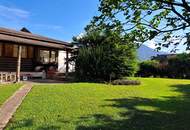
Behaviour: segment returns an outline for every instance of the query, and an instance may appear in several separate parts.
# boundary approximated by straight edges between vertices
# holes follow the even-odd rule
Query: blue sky
[[[69,42],[72,41],[72,37],[80,34],[84,31],[84,27],[89,23],[93,16],[98,15],[98,10],[99,0],[0,0],[0,27],[5,27],[14,29],[19,30],[23,27],[27,28],[33,33],[65,41]],[[155,41],[154,40],[144,43],[151,48],[155,48]],[[179,46],[180,52],[184,52],[184,46]],[[161,51],[168,51],[169,49],[162,48],[164,49]]]
[[[71,41],[73,36],[79,35],[79,34],[83,32],[84,27],[89,23],[93,16],[97,15],[98,13],[98,4],[99,4],[98,0],[1,0],[0,3],[0,26],[2,27],[6,27],[18,30],[24,27],[28,28],[33,33],[42,35],[66,41]]]

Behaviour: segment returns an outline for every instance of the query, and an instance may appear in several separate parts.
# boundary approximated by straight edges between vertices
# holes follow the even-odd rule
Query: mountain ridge
[[[141,45],[137,50],[137,54],[138,60],[142,61],[149,60],[154,56],[168,54],[170,53],[159,51],[161,52],[158,52],[155,50],[145,45]]]

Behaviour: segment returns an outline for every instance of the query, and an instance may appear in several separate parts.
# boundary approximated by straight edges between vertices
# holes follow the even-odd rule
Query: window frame
[[[47,64],[56,63],[57,65],[58,61],[58,50],[54,49],[43,48],[39,48],[39,52],[38,50],[39,54],[38,57],[39,55],[39,62],[43,64]],[[49,52],[49,56],[48,61],[50,62],[44,62],[40,59],[42,59],[41,56],[41,51],[48,51]],[[52,54],[53,50],[55,53],[55,61],[52,62]]]

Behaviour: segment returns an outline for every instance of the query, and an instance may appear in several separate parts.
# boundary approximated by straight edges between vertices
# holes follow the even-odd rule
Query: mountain
[[[141,45],[139,49],[138,47],[137,53],[138,59],[141,61],[150,60],[152,57],[153,56],[161,55],[166,54],[170,54],[166,52],[158,52],[151,48],[145,45]]]

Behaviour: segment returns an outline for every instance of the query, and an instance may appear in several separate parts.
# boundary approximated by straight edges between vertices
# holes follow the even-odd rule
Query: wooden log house
[[[38,35],[33,34],[25,28],[24,27],[21,31],[17,31],[9,29],[4,28],[0,28],[0,82],[7,81],[11,81],[15,80],[19,82],[22,75],[28,75],[28,77],[38,75],[44,73],[47,77],[48,76],[48,72],[51,70],[57,71],[58,67],[58,61],[59,51],[65,51],[66,57],[66,62],[67,61],[69,53],[72,51],[72,47],[69,43],[45,37]],[[69,67],[68,63],[65,64],[66,72],[68,72]]]

